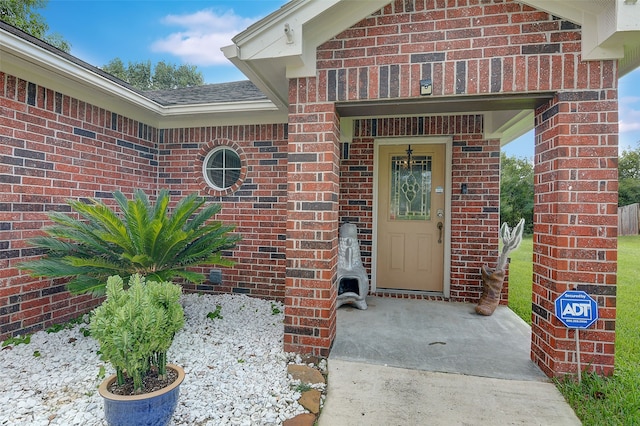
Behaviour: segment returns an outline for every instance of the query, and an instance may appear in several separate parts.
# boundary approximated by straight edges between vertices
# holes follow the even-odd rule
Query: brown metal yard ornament
[[[478,304],[475,309],[477,314],[488,316],[492,315],[500,301],[500,297],[506,272],[505,269],[508,262],[508,257],[509,253],[517,248],[521,244],[525,220],[521,219],[517,225],[511,230],[506,222],[502,224],[500,231],[500,237],[502,240],[503,246],[497,262],[496,268],[492,270],[487,265],[483,265],[481,269],[483,287],[483,291]]]

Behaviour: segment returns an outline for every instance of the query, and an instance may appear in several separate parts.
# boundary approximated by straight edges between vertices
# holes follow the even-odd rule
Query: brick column
[[[314,77],[290,80],[289,98],[290,102],[289,124],[287,248],[287,264],[285,298],[285,325],[284,350],[323,356],[328,355],[336,333],[335,309],[337,290],[335,283],[337,268],[338,238],[339,164],[339,120],[333,103],[318,101],[315,95],[317,81]]]
[[[614,81],[611,88],[557,93],[554,99],[536,111],[535,162],[535,208],[534,212],[533,271],[532,359],[550,376],[561,376],[567,373],[577,373],[575,330],[568,330],[554,315],[554,302],[563,291],[575,289],[585,291],[598,302],[599,319],[593,326],[579,333],[582,368],[608,375],[613,372],[614,362],[617,250],[617,159],[618,153],[617,130],[617,92]]]

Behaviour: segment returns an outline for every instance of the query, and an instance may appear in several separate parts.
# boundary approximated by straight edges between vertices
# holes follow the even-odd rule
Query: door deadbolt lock
[[[444,216],[444,212],[443,209],[438,209],[436,214],[438,218],[442,218]]]

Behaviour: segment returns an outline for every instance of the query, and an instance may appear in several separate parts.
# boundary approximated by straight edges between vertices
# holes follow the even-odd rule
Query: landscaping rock
[[[186,325],[177,335],[167,355],[170,362],[183,366],[187,377],[180,387],[180,397],[172,422],[172,426],[213,425],[250,425],[275,426],[306,411],[297,401],[301,394],[288,375],[288,364],[296,355],[284,353],[282,345],[284,313],[273,314],[273,302],[241,295],[210,295],[184,294],[181,299],[185,310]],[[30,344],[13,344],[10,349],[0,350],[0,406],[7,408],[0,411],[0,425],[61,426],[101,426],[105,424],[102,398],[98,395],[97,388],[103,377],[114,373],[113,369],[100,360],[96,341],[81,331],[89,326],[85,323],[50,334],[43,331],[32,334]],[[221,305],[220,316],[207,315]]]
[[[311,390],[303,392],[301,398],[298,399],[298,403],[313,414],[319,414],[320,408],[321,392],[315,389],[311,389]]]
[[[294,365],[290,364],[287,368],[288,375],[291,375],[293,380],[300,380],[300,382],[308,384],[325,384],[325,379],[323,375],[316,369],[305,365]]]
[[[283,422],[283,426],[312,426],[315,424],[316,416],[313,414],[307,413],[303,413],[305,414],[300,414],[295,417],[291,419],[286,420]]]

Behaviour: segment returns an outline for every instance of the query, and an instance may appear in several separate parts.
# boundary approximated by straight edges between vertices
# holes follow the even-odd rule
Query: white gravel
[[[180,399],[172,421],[172,425],[275,425],[306,411],[297,402],[300,394],[286,372],[287,364],[293,361],[300,364],[300,359],[283,351],[283,308],[281,304],[240,295],[205,295],[187,294],[182,297],[186,320],[184,329],[178,333],[168,353],[168,361],[183,366],[186,376],[180,388]],[[102,380],[100,373],[103,365],[107,375],[114,374],[111,366],[101,361],[97,355],[98,345],[91,337],[85,337],[81,330],[89,326],[85,324],[54,333],[39,332],[32,335],[30,344],[11,345],[0,352],[0,425],[104,425],[103,402],[96,389]],[[217,305],[221,305],[220,318],[207,318],[207,314],[215,311]]]

